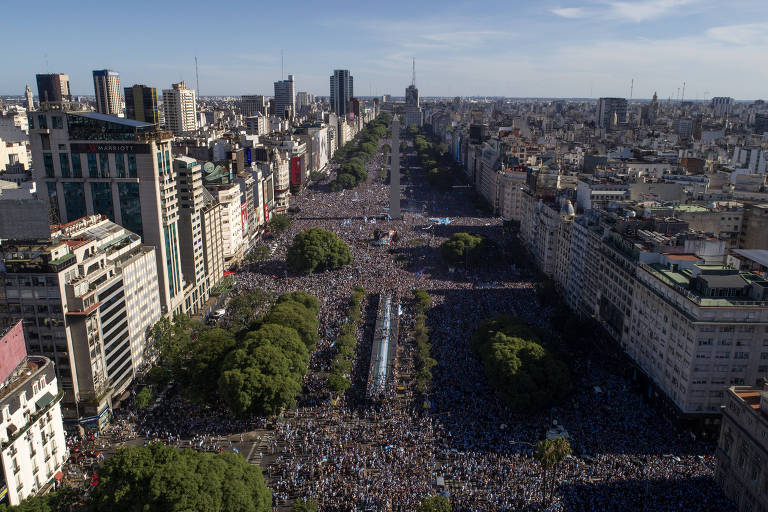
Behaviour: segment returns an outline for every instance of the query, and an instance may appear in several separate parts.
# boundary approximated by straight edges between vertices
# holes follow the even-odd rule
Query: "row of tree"
[[[442,189],[449,189],[453,184],[453,178],[455,174],[455,165],[448,154],[448,147],[443,143],[436,143],[431,142],[414,126],[409,127],[409,133],[413,136],[414,144],[418,156],[419,164],[426,173],[426,177],[431,186]]]
[[[272,510],[272,495],[265,483],[260,466],[248,464],[242,456],[231,452],[218,454],[201,453],[190,449],[180,449],[160,444],[151,444],[147,446],[122,447],[101,466],[90,493],[84,494],[68,486],[48,495],[29,498],[16,507],[0,505],[0,509],[21,512],[124,512],[146,511],[183,512],[189,511],[212,512],[222,511],[239,512],[267,512]]]
[[[413,291],[415,306],[417,313],[415,318],[414,333],[414,339],[417,349],[415,357],[415,366],[416,372],[415,379],[417,390],[423,394],[427,393],[432,380],[432,375],[431,370],[436,364],[436,360],[430,356],[432,347],[429,336],[429,330],[426,324],[426,312],[431,306],[431,298],[426,291],[419,289]]]
[[[312,352],[319,338],[317,317],[320,305],[317,299],[302,291],[280,295],[266,314],[259,314],[270,304],[271,296],[265,292],[254,291],[232,299],[229,308],[231,322],[230,329],[194,324],[184,315],[177,315],[172,323],[163,318],[152,328],[152,336],[159,345],[161,363],[153,370],[152,379],[159,384],[174,379],[188,398],[201,403],[222,400],[238,415],[276,415],[282,408],[293,406]]]
[[[311,274],[316,271],[335,270],[352,262],[352,255],[347,244],[333,232],[320,228],[311,228],[302,231],[296,235],[286,254],[286,264],[294,271],[307,274]]]
[[[343,395],[351,385],[350,377],[354,363],[356,345],[357,345],[356,329],[362,318],[361,306],[366,290],[360,286],[356,286],[349,304],[346,321],[342,325],[336,343],[338,351],[333,360],[327,382],[328,388],[337,396]]]
[[[571,386],[570,373],[567,365],[542,344],[536,331],[517,317],[502,315],[483,322],[474,333],[471,342],[471,347],[484,363],[485,373],[490,383],[513,410],[523,411],[545,408],[557,403],[567,395]]]
[[[440,247],[440,251],[443,258],[448,263],[456,265],[462,265],[469,268],[483,264],[488,265],[500,260],[495,256],[498,252],[498,247],[494,241],[484,236],[472,234],[465,232],[459,232],[452,235],[450,239],[442,243]]]
[[[353,188],[366,180],[368,176],[365,164],[377,153],[379,140],[387,135],[387,128],[392,118],[386,113],[382,113],[358,133],[355,137],[336,152],[333,159],[339,162],[343,161],[338,170],[336,177],[330,184],[331,190],[336,191]]]

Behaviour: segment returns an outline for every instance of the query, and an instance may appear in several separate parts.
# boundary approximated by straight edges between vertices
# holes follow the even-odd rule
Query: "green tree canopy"
[[[17,506],[9,506],[5,504],[0,504],[0,512],[79,512],[86,509],[86,503],[83,501],[87,498],[81,491],[68,486],[65,486],[54,492],[39,496],[31,496],[25,499]]]
[[[317,271],[334,270],[352,262],[352,256],[348,246],[335,234],[321,228],[310,228],[299,233],[294,239],[293,243],[289,248],[286,255],[286,262],[292,270],[309,274]]]
[[[276,324],[293,329],[297,332],[308,351],[314,350],[315,346],[319,339],[316,313],[309,309],[301,303],[291,300],[285,300],[276,305],[262,320],[262,324]]]
[[[474,333],[471,344],[473,349],[483,361],[486,375],[490,383],[513,410],[528,410],[548,407],[565,397],[570,388],[570,379],[568,367],[541,344],[534,331],[517,318],[508,316],[501,316],[482,323]]]
[[[99,470],[99,485],[95,487],[92,496],[94,512],[216,512],[225,510],[229,512],[267,512],[271,510],[271,494],[264,481],[260,468],[247,463],[242,456],[234,453],[211,454],[201,453],[188,449],[179,449],[159,444],[152,444],[148,446],[120,448],[114,456],[108,459]]]
[[[442,496],[433,496],[424,500],[417,510],[417,512],[451,512],[451,508],[449,499]]]
[[[308,349],[295,329],[280,325],[267,323],[262,325],[258,330],[250,332],[245,338],[243,342],[243,349],[252,353],[259,346],[271,345],[281,350],[285,356],[289,359],[291,372],[296,380],[299,381],[305,373],[309,362],[310,356]]]
[[[287,230],[290,226],[292,221],[287,215],[281,214],[275,214],[271,219],[269,225],[270,230],[279,233]]]
[[[198,333],[193,343],[193,349],[187,364],[187,370],[181,380],[188,390],[202,398],[209,398],[217,391],[216,383],[220,373],[221,364],[224,358],[235,346],[235,338],[231,332],[220,328],[209,329]]]
[[[135,401],[136,408],[139,410],[144,410],[150,405],[153,395],[151,387],[144,387],[140,392],[136,394]]]
[[[297,499],[293,504],[291,510],[293,512],[318,512],[318,507],[317,502],[312,498],[307,498],[305,499]]]
[[[489,264],[496,260],[492,257],[496,247],[493,241],[485,237],[464,232],[460,232],[452,235],[450,239],[441,244],[440,249],[442,257],[448,262],[454,264],[464,264],[471,266],[483,263]]]
[[[265,260],[271,255],[271,251],[267,245],[263,244],[256,244],[250,252],[246,255],[245,260],[248,263],[254,263]]]

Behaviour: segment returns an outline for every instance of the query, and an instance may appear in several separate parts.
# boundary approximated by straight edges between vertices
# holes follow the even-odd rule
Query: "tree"
[[[408,149],[408,145],[407,142],[403,141],[399,144],[400,153],[404,153]]]
[[[417,510],[417,512],[451,512],[450,500],[447,498],[442,496],[436,495],[437,496],[432,496],[424,500]]]
[[[270,230],[276,233],[280,233],[286,231],[290,226],[292,221],[287,215],[281,214],[276,214],[271,218],[269,225]]]
[[[250,252],[246,255],[245,260],[248,263],[254,263],[265,260],[271,255],[271,251],[267,245],[261,244],[256,244]]]
[[[211,398],[216,391],[217,387],[216,383],[220,373],[221,364],[225,357],[235,346],[235,340],[232,332],[219,328],[215,328],[198,333],[193,343],[191,353],[182,382],[188,391],[202,399]]]
[[[243,349],[252,353],[259,346],[271,345],[279,349],[289,359],[291,372],[297,381],[301,380],[305,373],[310,359],[310,355],[308,349],[295,329],[275,324],[268,323],[261,326],[258,330],[250,332],[243,341]]]
[[[308,351],[314,350],[316,345],[319,340],[318,329],[318,325],[316,313],[309,309],[301,303],[291,300],[286,300],[277,304],[262,320],[262,324],[276,324],[293,329],[297,332]]]
[[[84,501],[87,498],[80,491],[68,486],[65,486],[56,491],[44,495],[36,496],[32,495],[25,499],[17,506],[9,506],[5,504],[0,504],[0,512],[76,512],[86,509]]]
[[[464,232],[460,232],[452,235],[450,239],[441,244],[440,249],[441,254],[446,261],[453,264],[463,264],[467,266],[482,262],[490,262],[495,248],[495,243],[485,237]]]
[[[297,499],[293,504],[291,510],[293,512],[318,512],[318,505],[316,501],[312,498],[306,498],[304,499]]]
[[[299,233],[295,238],[286,255],[286,261],[289,267],[295,271],[310,274],[316,271],[334,270],[352,262],[352,256],[347,244],[332,232],[319,228],[310,228]]]
[[[136,394],[135,402],[137,410],[144,410],[150,405],[153,395],[152,391],[150,387],[144,387],[140,392]]]
[[[571,448],[569,443],[564,437],[558,437],[552,440],[547,439],[538,442],[534,454],[534,458],[541,464],[544,473],[543,478],[544,487],[543,492],[544,498],[547,503],[551,502],[555,490],[556,466],[567,456],[571,454]],[[547,499],[547,490],[549,487],[549,495]],[[547,477],[549,472],[549,480]]]
[[[475,332],[471,341],[471,347],[483,362],[486,376],[489,382],[513,410],[526,410],[545,408],[565,397],[570,388],[570,379],[568,367],[541,344],[537,335],[533,330],[517,318],[508,316],[500,316],[482,323]]]
[[[301,384],[296,378],[291,369],[291,361],[279,348],[269,344],[263,345],[252,344],[247,348],[239,348],[229,353],[222,366],[222,372],[218,382],[219,392],[233,412],[239,416],[256,415],[265,416],[276,415],[284,408],[291,408],[295,403],[295,398],[301,389]]]
[[[149,446],[123,447],[103,464],[99,471],[99,485],[94,487],[92,495],[94,512],[185,512],[189,511],[208,512],[225,511],[236,512],[266,512],[271,510],[271,492],[266,486],[260,468],[247,463],[243,457],[234,453],[210,454],[197,452],[190,449],[179,449],[159,444],[150,444]]]

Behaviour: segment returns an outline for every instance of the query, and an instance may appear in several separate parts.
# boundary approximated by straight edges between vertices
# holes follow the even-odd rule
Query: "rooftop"
[[[768,267],[768,250],[752,249],[735,249],[731,252],[740,255],[761,265]]]
[[[85,113],[75,113],[71,114],[99,121],[104,121],[137,128],[140,127],[146,127],[155,126],[151,123],[143,122],[101,113],[93,112],[89,112]]]

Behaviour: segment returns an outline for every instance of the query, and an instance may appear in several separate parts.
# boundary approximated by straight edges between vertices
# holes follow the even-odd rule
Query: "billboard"
[[[301,157],[292,157],[290,160],[290,186],[300,186],[302,182]]]
[[[253,160],[252,157],[252,149],[250,148],[246,148],[245,152],[246,160],[247,165],[251,165]]]
[[[268,223],[269,223],[270,217],[270,213],[269,206],[265,201],[264,208],[264,220],[265,224]]]

